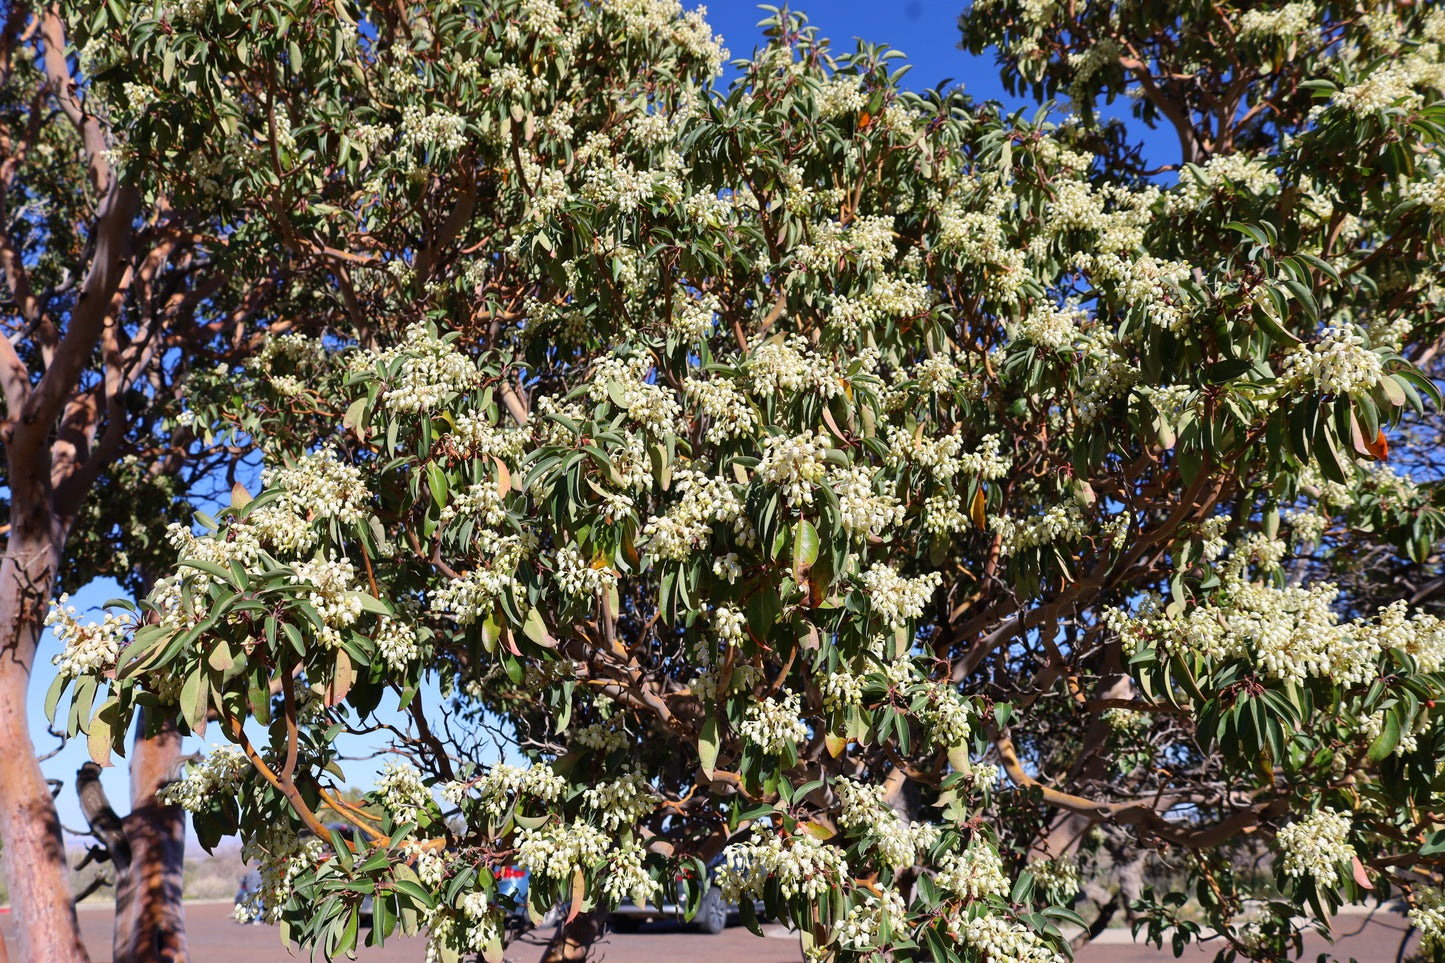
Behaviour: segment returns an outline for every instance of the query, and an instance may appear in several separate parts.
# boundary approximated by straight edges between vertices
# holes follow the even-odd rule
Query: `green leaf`
[[[698,748],[700,764],[704,774],[708,779],[712,779],[719,750],[719,729],[717,715],[710,715],[704,723],[699,735]]]
[[[1381,733],[1371,744],[1367,753],[1367,758],[1373,762],[1380,762],[1392,754],[1400,742],[1401,730],[1400,721],[1396,712],[1387,710],[1384,714],[1384,720]]]
[[[793,525],[792,552],[792,571],[795,581],[801,581],[817,560],[819,552],[819,536],[814,526],[806,520],[800,520]]]

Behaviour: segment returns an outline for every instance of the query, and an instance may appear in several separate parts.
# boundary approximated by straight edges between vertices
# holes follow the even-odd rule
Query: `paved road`
[[[635,934],[610,934],[599,950],[598,957],[606,963],[799,963],[801,955],[796,936],[770,926],[771,937],[760,939],[738,925],[718,935],[705,935],[668,922],[653,922]],[[288,955],[273,927],[252,925],[243,927],[229,920],[230,905],[190,903],[187,909],[189,947],[193,963],[292,963],[306,958]],[[1341,960],[1355,959],[1360,963],[1394,963],[1404,928],[1401,918],[1378,913],[1374,917],[1352,916],[1337,918],[1336,927],[1341,938],[1332,951]],[[1124,931],[1110,931],[1077,955],[1077,963],[1163,963],[1174,958],[1172,952],[1133,945]],[[111,908],[104,904],[84,904],[79,912],[85,941],[95,963],[110,960]],[[424,939],[392,939],[383,949],[363,948],[358,954],[358,963],[421,963],[424,953]],[[541,946],[520,942],[512,944],[506,957],[515,963],[535,963],[541,958]],[[1212,960],[1216,946],[1189,948],[1182,959],[1202,963]],[[1305,941],[1305,960],[1311,961],[1331,947],[1313,936]],[[0,930],[13,954],[13,925],[8,913],[0,910]]]

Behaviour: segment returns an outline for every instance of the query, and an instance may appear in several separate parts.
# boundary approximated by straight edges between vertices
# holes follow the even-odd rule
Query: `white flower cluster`
[[[610,835],[595,827],[582,822],[569,825],[555,825],[537,829],[520,829],[516,857],[518,864],[541,876],[554,880],[569,880],[575,871],[589,869],[603,858],[610,848]]]
[[[845,777],[834,782],[833,788],[841,804],[839,823],[843,828],[860,833],[867,838],[879,861],[897,871],[913,865],[917,854],[930,848],[938,840],[939,830],[935,824],[919,821],[907,823],[897,811],[883,801],[884,789],[881,785],[861,784]]]
[[[672,488],[682,494],[679,502],[665,515],[650,518],[643,531],[643,539],[651,555],[668,560],[680,560],[705,545],[712,532],[712,523],[731,523],[734,531],[744,544],[752,544],[757,537],[743,512],[744,505],[729,480],[686,469],[674,471]]]
[[[582,599],[592,598],[616,585],[619,573],[605,564],[589,564],[574,546],[562,546],[556,550],[554,557],[555,579],[558,587],[564,595]]]
[[[1287,388],[1313,382],[1324,393],[1337,395],[1366,392],[1374,388],[1384,376],[1380,356],[1365,346],[1364,339],[1351,328],[1343,325],[1332,325],[1323,329],[1319,341],[1311,346],[1298,346],[1285,358],[1281,375],[1282,386]]]
[[[603,891],[610,900],[619,902],[626,897],[639,906],[645,906],[661,889],[661,885],[654,880],[643,865],[645,851],[637,844],[623,844],[608,860],[605,870],[601,874]]]
[[[931,292],[926,284],[908,278],[879,273],[873,280],[867,290],[856,297],[837,295],[832,300],[828,323],[838,328],[843,337],[854,337],[862,328],[880,323],[890,318],[905,318],[918,316],[928,312],[932,304]]]
[[[1407,196],[1410,200],[1426,205],[1434,214],[1445,214],[1445,171],[1435,173],[1432,178],[1411,183],[1407,189]]]
[[[458,804],[471,793],[475,793],[475,797],[482,810],[494,818],[499,817],[510,807],[515,799],[524,796],[551,803],[562,797],[567,789],[567,782],[547,765],[537,764],[525,769],[498,762],[483,775],[470,781],[450,783],[443,787],[442,794],[451,803]]]
[[[378,369],[389,372],[400,358],[395,375],[381,375],[382,383],[381,403],[389,412],[420,413],[435,409],[459,393],[469,390],[480,382],[481,376],[475,363],[459,351],[451,341],[439,338],[424,324],[417,323],[409,327],[401,344],[393,348],[361,354],[352,364],[354,370]]]
[[[271,826],[254,835],[242,846],[242,860],[255,867],[261,878],[261,886],[249,894],[237,912],[237,918],[254,919],[259,918],[269,923],[277,922],[291,896],[294,880],[317,866],[326,855],[328,845],[312,835],[303,840],[286,826]]]
[[[499,936],[501,922],[499,909],[492,907],[487,893],[481,890],[474,890],[464,895],[458,905],[466,929],[463,935],[463,943],[473,951],[481,952]]]
[[[510,464],[515,464],[527,447],[531,433],[525,429],[491,425],[485,414],[466,412],[457,417],[455,433],[448,436],[467,453],[479,457],[491,456]],[[547,413],[549,399],[540,398],[537,405],[539,414]],[[554,423],[537,420],[543,424],[561,428]]]
[[[179,806],[189,812],[202,812],[215,796],[234,796],[238,791],[239,784],[250,770],[250,763],[238,747],[213,745],[198,764],[189,768],[183,779],[170,783],[157,792],[157,798],[166,803]]]
[[[1032,519],[1020,521],[1007,514],[995,516],[992,520],[992,526],[1000,536],[1001,541],[1000,552],[1005,555],[1013,555],[1026,550],[1057,541],[1076,541],[1086,533],[1085,521],[1078,506],[1073,503],[1064,503],[1050,507]]]
[[[419,150],[428,154],[442,151],[453,153],[465,147],[465,117],[438,108],[429,113],[420,104],[410,103],[403,106],[402,117],[401,149],[405,151]]]
[[[1445,895],[1440,890],[1422,887],[1416,889],[1410,894],[1411,898],[1408,915],[1409,921],[1421,931],[1421,951],[1427,955],[1438,952],[1445,944]]]
[[[375,786],[374,791],[380,805],[400,822],[416,819],[431,801],[431,795],[421,780],[420,773],[409,764],[392,761],[386,763]]]
[[[963,452],[964,438],[956,432],[931,439],[922,433],[912,434],[897,426],[888,426],[889,463],[894,465],[911,464],[927,468],[939,479],[949,479],[961,473],[976,475],[985,480],[994,480],[1006,474],[1010,466],[1010,460],[1000,454],[1001,437],[995,433],[980,439],[980,446],[975,452]]]
[[[1350,861],[1357,854],[1347,838],[1352,824],[1349,815],[1327,808],[1323,808],[1281,829],[1275,839],[1283,857],[1282,869],[1285,874],[1292,877],[1311,876],[1319,887],[1326,889],[1334,887],[1340,881],[1339,865]]]
[[[761,826],[755,826],[752,840],[730,845],[724,851],[715,879],[726,902],[737,905],[742,899],[761,899],[764,885],[771,878],[776,879],[782,896],[788,900],[800,894],[812,899],[834,890],[848,877],[848,867],[841,849],[827,844],[806,832],[785,836],[769,832]]]
[[[1168,655],[1192,653],[1218,660],[1237,658],[1251,660],[1267,675],[1285,681],[1302,681],[1308,677],[1328,677],[1344,684],[1361,682],[1369,678],[1380,655],[1395,647],[1417,658],[1423,671],[1435,671],[1445,653],[1445,626],[1429,615],[1408,616],[1403,602],[1381,609],[1374,618],[1340,624],[1332,605],[1339,591],[1332,585],[1274,587],[1268,583],[1246,583],[1238,570],[1223,572],[1224,585],[1212,601],[1173,617],[1161,615],[1158,599],[1145,599],[1134,616],[1117,609],[1106,617],[1132,653],[1154,645]]]
[[[659,37],[667,38],[702,63],[711,75],[716,75],[729,54],[721,45],[722,38],[712,34],[706,22],[706,6],[684,13],[681,3],[676,0],[603,0],[602,9],[622,18],[626,30],[630,36],[645,43],[652,42]]]
[[[291,524],[291,518],[331,518],[343,523],[356,523],[365,517],[369,496],[359,468],[341,461],[334,449],[322,449],[303,457],[292,466],[270,467],[262,471],[262,481],[267,487],[281,488],[285,493],[277,501],[248,517],[248,523],[258,526],[258,536],[273,542],[281,540],[274,528]],[[284,512],[284,517],[268,513],[272,508]]]
[[[716,376],[710,379],[690,378],[685,384],[684,389],[688,398],[692,400],[710,420],[705,437],[710,444],[721,444],[731,438],[751,434],[758,425],[755,410],[731,379]]]
[[[888,564],[875,564],[861,576],[861,581],[870,598],[874,613],[890,628],[902,627],[907,621],[921,616],[925,606],[943,580],[942,572],[932,572],[910,579],[900,575]]]
[[[69,594],[63,594],[53,602],[44,622],[63,648],[52,660],[62,678],[96,674],[115,666],[128,634],[133,625],[127,618],[106,611],[102,623],[91,622],[83,624],[78,620],[76,607],[69,605]]]
[[[624,748],[630,744],[630,736],[621,726],[621,717],[615,717],[611,722],[594,724],[576,729],[570,731],[570,744],[607,753],[611,753]]]
[[[841,670],[827,674],[820,683],[820,687],[824,708],[830,711],[837,711],[862,704],[862,692],[863,682],[862,678],[845,670]]]
[[[791,504],[813,504],[813,487],[823,480],[826,470],[823,455],[832,445],[828,436],[810,431],[794,437],[772,436],[763,439],[764,454],[756,470],[765,482],[780,486]]]
[[[851,535],[857,537],[878,536],[893,526],[902,525],[907,510],[899,500],[891,495],[874,493],[873,480],[878,472],[861,465],[830,472],[826,480],[836,494],[840,504],[842,528]]]
[[[440,512],[440,520],[444,523],[460,518],[476,518],[487,526],[498,526],[505,520],[506,514],[502,496],[496,484],[490,483],[472,484],[464,491],[453,496]]]
[[[297,582],[310,584],[311,588],[306,597],[308,602],[315,608],[323,624],[318,633],[318,638],[329,647],[338,647],[341,642],[341,631],[356,621],[363,611],[360,599],[354,589],[354,570],[349,560],[320,558],[294,565]]]
[[[895,890],[888,889],[876,896],[871,893],[865,893],[866,903],[851,908],[847,917],[839,924],[836,939],[844,946],[859,950],[871,949],[881,937],[883,921],[887,921],[890,933],[901,934],[907,926],[907,908],[903,896]]]
[[[636,772],[630,772],[617,779],[600,781],[589,786],[583,793],[583,802],[595,810],[604,828],[614,831],[620,827],[631,827],[634,823],[654,810],[660,798],[642,775]]]
[[[1290,41],[1316,33],[1317,11],[1314,3],[1308,0],[1293,2],[1273,10],[1265,9],[1248,10],[1239,20],[1239,36],[1247,38],[1272,38]]]
[[[1032,310],[1018,326],[1016,333],[1018,339],[1052,351],[1070,347],[1078,333],[1081,311],[1077,305],[1066,304],[1062,309],[1050,304],[1042,304]]]
[[[1005,896],[1011,891],[1011,885],[1003,872],[1003,864],[996,850],[982,839],[974,839],[963,853],[949,852],[943,855],[935,882],[941,888],[956,894],[967,900],[976,900],[992,895]]]
[[[1010,963],[1066,963],[1066,958],[1028,928],[999,914],[988,913],[963,922],[960,928],[964,942],[990,960],[1006,960]]]
[[[800,700],[798,694],[790,694],[780,700],[770,697],[749,706],[744,720],[738,727],[740,737],[757,745],[762,752],[772,755],[780,754],[793,747],[800,741],[807,738],[808,728],[799,717],[801,711]]]
[[[921,715],[929,729],[929,739],[936,747],[949,748],[965,745],[972,733],[973,707],[963,699],[954,685],[931,683],[927,684],[927,703],[923,709]]]
[[[681,414],[681,407],[672,391],[661,385],[646,382],[654,364],[649,356],[639,356],[628,359],[609,358],[599,362],[587,389],[593,401],[598,402],[610,397],[614,404],[626,411],[630,419],[656,437],[667,433]]]
[[[720,641],[725,645],[739,644],[744,641],[745,635],[746,617],[742,611],[723,605],[718,605],[711,614],[711,620],[712,626]]]
[[[1079,892],[1081,886],[1079,866],[1076,860],[1061,857],[1036,860],[1028,865],[1028,869],[1040,887],[1046,890],[1052,890],[1055,895],[1062,897],[1067,902]]]
[[[523,554],[524,546],[516,536],[495,540],[497,552],[490,567],[479,567],[457,578],[450,579],[447,585],[433,593],[430,604],[436,611],[450,614],[460,625],[469,625],[490,615],[498,597],[507,586],[514,583],[513,573]]]
[[[835,75],[819,85],[815,93],[819,119],[830,120],[860,112],[866,103],[860,84],[860,78],[855,75]]]
[[[806,338],[799,334],[785,341],[781,338],[759,346],[745,364],[746,373],[753,383],[752,392],[758,395],[767,395],[779,392],[791,394],[803,391],[817,392],[824,398],[831,398],[844,392],[840,376],[829,358],[815,354]]]

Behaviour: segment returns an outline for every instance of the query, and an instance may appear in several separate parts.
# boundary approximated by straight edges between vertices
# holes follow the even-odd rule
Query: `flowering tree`
[[[0,840],[23,960],[83,959],[59,822],[29,731],[26,694],[50,597],[108,575],[142,596],[175,561],[164,535],[167,522],[190,516],[185,500],[206,497],[250,452],[249,443],[226,444],[179,416],[181,394],[226,396],[235,366],[249,357],[266,330],[350,322],[340,299],[320,298],[303,282],[321,259],[305,249],[241,250],[235,210],[201,202],[205,195],[177,190],[165,165],[144,160],[127,130],[147,104],[144,77],[114,68],[103,22],[79,5],[13,3],[0,10],[0,260],[4,297],[0,313],[0,433],[5,549],[0,581]],[[117,900],[114,960],[185,957],[180,901],[185,814],[154,797],[178,757],[180,733],[162,714],[148,718],[149,738],[138,740],[131,760],[132,806],[111,841]],[[234,177],[211,184],[243,209],[259,209],[272,195]]]
[[[725,55],[701,17],[668,0],[348,4],[239,0],[97,11],[111,52],[149,83],[130,135],[135,160],[162,166],[176,195],[227,209],[216,177],[252,178],[275,198],[264,213],[289,242],[322,254],[359,337],[277,337],[246,391],[196,390],[188,415],[219,438],[254,439],[269,457],[263,483],[198,532],[175,531],[179,565],[134,609],[95,626],[56,616],[69,641],[53,691],[105,761],[139,708],[221,742],[173,793],[207,843],[238,833],[265,882],[255,910],[328,955],[425,927],[431,960],[502,952],[498,865],[531,869],[530,912],[568,903],[564,940],[585,944],[591,910],[680,890],[691,908],[714,882],[755,926],[753,901],[800,931],[811,956],[1056,960],[1124,908],[1155,939],[1199,936],[1186,895],[1234,951],[1261,960],[1288,954],[1302,913],[1324,928],[1341,901],[1405,891],[1432,939],[1443,841],[1435,796],[1445,626],[1401,599],[1348,599],[1301,561],[1380,544],[1432,565],[1442,523],[1432,484],[1391,471],[1440,395],[1422,368],[1438,337],[1443,15],[1402,5],[1384,36],[1375,20],[1326,11],[1319,47],[1289,45],[1254,15],[1217,6],[1255,68],[1227,123],[1276,79],[1312,105],[1276,127],[1187,147],[1178,187],[1153,186],[1118,133],[1091,121],[1009,118],[956,92],[903,92],[895,53],[866,45],[839,57],[794,14],[780,13],[726,95],[711,86]],[[1065,51],[1054,7],[993,5],[964,22],[1014,58],[1042,49],[1049,83],[1089,100],[1090,58]],[[341,799],[337,736],[386,730],[395,753],[363,809]],[[1151,860],[1165,860],[1189,885],[1161,894],[1139,884]],[[1272,881],[1235,871],[1232,852],[1273,851]],[[1412,66],[1379,95],[1387,65],[1365,63],[1386,42]],[[526,760],[498,760],[485,735],[500,724]],[[321,808],[347,815],[351,833],[328,830]],[[209,123],[227,139],[186,139]]]

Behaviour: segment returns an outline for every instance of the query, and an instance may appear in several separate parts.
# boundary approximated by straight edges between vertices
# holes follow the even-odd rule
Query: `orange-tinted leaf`
[[[1383,461],[1388,459],[1388,455],[1389,449],[1388,442],[1383,430],[1379,430],[1377,435],[1373,442],[1365,441],[1364,446],[1369,454],[1373,456],[1376,460]]]
[[[985,513],[986,497],[981,487],[975,494],[970,507],[970,516],[973,522],[978,529],[982,530],[986,528],[986,517]]]

